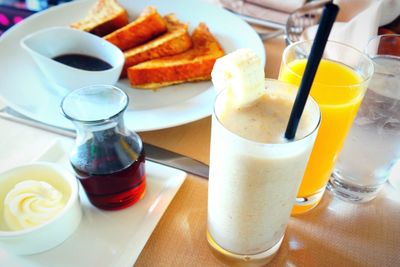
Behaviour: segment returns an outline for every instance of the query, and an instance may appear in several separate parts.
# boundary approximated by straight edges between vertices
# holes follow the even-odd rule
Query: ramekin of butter
[[[69,172],[58,165],[53,163],[41,162],[37,162],[13,168],[0,174],[0,247],[1,247],[15,254],[24,255],[39,253],[52,248],[60,244],[68,238],[77,228],[81,220],[82,212],[79,200],[78,185],[76,178]]]

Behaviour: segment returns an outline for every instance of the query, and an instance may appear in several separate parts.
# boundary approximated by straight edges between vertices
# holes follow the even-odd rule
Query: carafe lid
[[[72,121],[86,123],[100,123],[114,118],[120,115],[127,107],[129,100],[125,92],[118,88],[110,85],[92,85],[86,87],[80,88],[73,91],[65,96],[61,103],[61,108],[64,115]]]

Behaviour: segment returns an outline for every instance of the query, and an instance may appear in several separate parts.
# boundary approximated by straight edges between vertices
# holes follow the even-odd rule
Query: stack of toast
[[[155,7],[147,7],[133,22],[128,22],[126,10],[114,0],[99,0],[85,18],[71,25],[71,27],[87,31],[100,36],[117,46],[124,52],[126,60],[121,77],[128,77],[132,86],[137,88],[154,89],[173,84],[210,79],[212,69],[216,59],[224,55],[224,51],[218,42],[210,32],[205,24],[201,23],[189,34],[189,25],[178,20],[174,14],[162,16],[158,13]]]

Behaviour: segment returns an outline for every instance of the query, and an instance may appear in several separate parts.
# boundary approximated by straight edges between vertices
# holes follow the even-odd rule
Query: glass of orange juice
[[[298,214],[306,212],[315,207],[321,199],[337,158],[363,98],[366,88],[373,73],[373,63],[366,55],[354,48],[337,42],[329,41],[326,46],[323,57],[318,68],[310,93],[319,105],[322,115],[321,125],[299,190],[292,214]],[[302,41],[289,45],[284,51],[279,76],[280,80],[299,85],[306,65],[308,56],[312,45],[312,41]]]

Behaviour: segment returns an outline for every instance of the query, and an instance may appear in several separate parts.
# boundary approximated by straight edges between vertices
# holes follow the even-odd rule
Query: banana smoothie
[[[211,247],[228,258],[246,262],[268,260],[279,249],[295,198],[309,157],[319,124],[320,114],[317,103],[309,99],[304,111],[297,131],[295,140],[289,141],[284,138],[284,134],[297,90],[291,85],[273,80],[264,80],[264,70],[259,59],[251,50],[241,49],[224,57],[215,64],[212,76],[215,87],[220,90],[215,103],[212,124],[208,202],[208,240]]]

